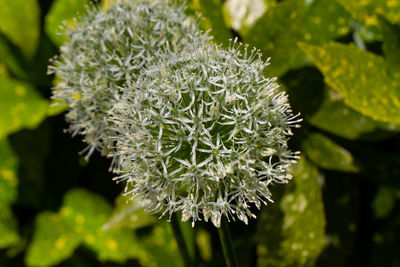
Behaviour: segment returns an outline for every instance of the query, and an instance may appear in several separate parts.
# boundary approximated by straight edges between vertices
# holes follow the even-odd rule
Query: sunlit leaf
[[[13,202],[15,200],[17,193],[17,189],[18,181],[16,175],[18,161],[14,153],[8,143],[7,139],[0,139],[0,203],[4,203],[4,204]]]
[[[351,13],[354,18],[362,22],[368,26],[378,26],[379,22],[378,21],[377,14],[382,15],[394,24],[400,22],[400,2],[397,0],[361,0],[336,0],[347,10]]]
[[[35,90],[31,85],[10,78],[0,77],[0,139],[8,134],[19,130],[22,128],[34,128],[44,119],[48,108],[48,101],[43,99]]]
[[[17,223],[14,217],[10,208],[7,204],[0,202],[0,249],[8,247],[14,245],[18,243],[20,239],[17,229]]]
[[[74,23],[72,18],[77,17],[79,11],[80,12],[85,13],[85,6],[90,2],[87,0],[57,0],[53,2],[50,10],[45,19],[45,30],[48,35],[54,43],[60,46],[67,40],[67,37],[63,35],[59,35],[62,24],[64,22],[70,25]]]
[[[71,256],[73,252],[79,245],[81,241],[81,236],[76,233],[71,225],[65,223],[59,215],[49,212],[43,212],[36,217],[35,230],[32,242],[29,245],[25,259],[26,264],[29,266],[49,266],[57,264]]]
[[[302,50],[306,53],[317,66],[324,75],[326,83],[342,95],[346,104],[357,111],[376,120],[396,124],[400,124],[400,104],[399,83],[391,78],[386,70],[386,65],[382,57],[377,56],[371,53],[361,50],[353,45],[347,45],[336,43],[332,43],[321,46],[316,46],[303,43],[301,46]]]
[[[130,258],[137,256],[138,250],[138,245],[132,231],[125,229],[116,229],[104,230],[103,225],[107,222],[112,210],[111,205],[105,201],[102,197],[88,191],[81,189],[75,189],[68,192],[65,196],[63,206],[60,211],[61,215],[66,222],[72,226],[74,230],[78,235],[82,236],[84,244],[97,253],[100,260],[110,260],[119,262],[123,262]]]
[[[40,28],[40,8],[37,0],[0,0],[0,31],[16,45],[20,48],[27,57],[32,57],[36,49],[38,41]]]
[[[243,36],[244,41],[249,43],[260,49],[265,57],[271,57],[271,64],[266,70],[273,75],[281,75],[290,69],[302,66],[307,62],[303,52],[297,46],[298,41],[303,41],[316,44],[323,43],[348,33],[350,29],[349,24],[349,16],[342,7],[338,5],[335,1],[327,0],[320,0],[310,1],[310,4],[303,0],[287,0],[279,3],[267,11],[247,33]]]
[[[343,171],[352,172],[356,172],[360,169],[354,164],[354,159],[349,151],[340,146],[325,136],[321,134],[316,133],[312,133],[304,140],[302,144],[303,150],[308,157],[316,164],[321,167],[326,169]]]
[[[258,259],[257,263],[259,267],[264,266],[275,266],[279,267],[288,266],[312,266],[318,256],[321,252],[324,246],[325,220],[323,203],[322,198],[321,185],[318,179],[318,169],[304,159],[301,159],[292,171],[293,177],[292,185],[294,189],[286,193],[282,199],[270,205],[263,209],[258,222],[258,231],[257,233],[258,245],[257,249]]]
[[[131,196],[127,195],[127,196],[120,195],[116,200],[116,205],[109,220],[107,222],[103,227],[103,229],[121,228],[125,228],[136,229],[156,223],[156,218],[152,215],[147,212],[143,210],[143,204],[137,199],[131,199]]]
[[[349,139],[355,139],[361,136],[361,135],[369,133],[375,130],[378,125],[374,120],[364,116],[350,108],[346,105],[338,94],[333,91],[329,91],[320,107],[312,117],[308,119],[309,123],[316,127],[341,137]]]

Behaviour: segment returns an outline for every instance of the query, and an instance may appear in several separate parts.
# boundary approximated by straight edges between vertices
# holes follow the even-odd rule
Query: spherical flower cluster
[[[158,58],[162,59],[160,63],[148,67],[131,88],[126,88],[120,100],[109,112],[110,122],[119,134],[114,137],[119,164],[120,175],[117,180],[126,181],[128,194],[142,198],[150,211],[168,216],[175,212],[182,212],[182,221],[211,220],[216,227],[220,226],[221,216],[226,216],[228,220],[237,218],[247,224],[249,217],[255,217],[252,211],[252,206],[260,208],[262,204],[272,200],[268,186],[271,182],[285,183],[292,178],[286,170],[298,158],[297,154],[289,150],[287,144],[288,137],[292,134],[291,128],[296,126],[300,120],[292,114],[285,92],[279,90],[275,78],[266,78],[262,72],[269,63],[263,61],[257,51],[249,51],[247,47],[232,43],[228,50],[212,44],[201,44],[197,48],[173,54],[160,52]]]
[[[292,114],[285,92],[280,90],[275,78],[266,78],[263,72],[268,63],[263,61],[259,53],[235,42],[227,49],[211,43],[208,34],[200,32],[197,20],[185,15],[185,5],[171,4],[166,0],[119,1],[104,12],[93,7],[75,26],[66,30],[69,40],[61,49],[61,54],[49,69],[50,73],[55,73],[59,81],[54,90],[54,98],[70,107],[67,116],[71,133],[84,135],[87,143],[87,157],[96,149],[116,160],[114,171],[118,173],[117,181],[126,181],[126,194],[142,199],[148,210],[170,218],[173,213],[182,211],[182,221],[211,220],[216,227],[220,226],[222,216],[247,223],[250,217],[255,217],[252,209],[272,200],[269,188],[270,183],[287,183],[291,178],[287,170],[299,156],[288,149],[287,142],[292,133],[291,128],[298,126],[300,119]]]
[[[49,68],[49,73],[55,73],[59,81],[53,92],[53,98],[64,104],[68,104],[70,108],[66,118],[70,125],[69,131],[74,135],[83,134],[88,145],[87,150],[87,157],[96,149],[107,155],[112,143],[109,137],[115,134],[111,130],[110,123],[107,119],[108,112],[119,100],[121,93],[127,88],[132,88],[143,69],[157,61],[155,53],[167,48],[171,51],[189,50],[198,45],[209,41],[210,37],[206,34],[199,31],[197,20],[186,16],[184,5],[171,4],[166,0],[139,0],[137,1],[120,1],[110,6],[108,10],[102,11],[95,7],[91,7],[84,16],[80,18],[75,27],[66,27],[66,35],[70,38],[61,49],[61,54]]]

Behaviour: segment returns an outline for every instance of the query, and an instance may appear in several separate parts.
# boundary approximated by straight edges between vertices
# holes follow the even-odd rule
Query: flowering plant
[[[248,47],[239,45],[234,42],[227,50],[212,44],[200,44],[195,49],[174,54],[169,51],[158,55],[162,62],[148,67],[139,78],[133,87],[125,90],[118,104],[109,111],[110,123],[119,134],[112,139],[116,141],[115,154],[119,158],[121,175],[116,180],[126,181],[128,192],[145,200],[149,210],[167,215],[182,210],[182,221],[191,219],[193,224],[203,216],[206,221],[210,219],[216,227],[220,226],[221,216],[241,220],[247,224],[249,217],[255,217],[251,210],[251,203],[258,208],[267,200],[272,201],[268,186],[271,182],[286,183],[292,177],[287,172],[288,167],[298,158],[297,154],[290,151],[287,146],[287,139],[292,133],[291,128],[297,126],[300,120],[293,116],[285,93],[278,91],[278,85],[275,78],[266,78],[262,73],[268,62],[263,61],[257,51],[248,51]]]

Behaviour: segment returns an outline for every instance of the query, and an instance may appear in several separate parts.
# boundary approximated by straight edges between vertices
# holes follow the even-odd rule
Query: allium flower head
[[[287,144],[288,137],[292,134],[291,128],[296,126],[300,120],[293,115],[285,93],[278,90],[278,85],[275,78],[266,78],[262,72],[269,63],[263,61],[257,51],[248,51],[247,47],[232,43],[230,49],[223,49],[217,45],[207,44],[200,45],[191,51],[159,56],[164,59],[160,64],[149,67],[131,88],[125,91],[119,103],[110,110],[111,123],[121,135],[115,136],[119,161],[120,175],[117,180],[126,181],[127,194],[141,197],[149,210],[171,216],[173,212],[182,212],[182,220],[211,220],[216,227],[220,226],[221,217],[225,215],[229,219],[239,219],[247,224],[249,217],[255,217],[251,210],[253,206],[260,208],[262,204],[272,200],[268,186],[271,182],[278,183],[285,183],[292,178],[287,172],[288,167],[298,159],[297,153],[289,151]]]
[[[136,1],[120,1],[110,6],[108,10],[102,11],[95,7],[91,7],[78,21],[76,27],[66,27],[66,33],[70,39],[61,49],[61,55],[49,69],[49,73],[55,73],[60,81],[54,90],[53,98],[69,105],[70,109],[66,117],[70,125],[69,131],[73,134],[83,134],[88,145],[88,157],[96,149],[107,155],[111,142],[109,137],[115,133],[110,132],[110,123],[107,119],[108,110],[113,107],[120,97],[122,88],[132,88],[138,77],[143,69],[158,59],[154,57],[154,53],[167,48],[172,51],[190,49],[210,39],[207,34],[200,33],[196,20],[185,15],[185,9],[183,5],[172,4],[165,0],[157,0],[151,1],[140,0]]]

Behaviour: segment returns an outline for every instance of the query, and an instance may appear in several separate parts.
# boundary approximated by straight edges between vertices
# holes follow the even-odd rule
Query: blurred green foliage
[[[304,120],[302,128],[296,131],[290,145],[302,152],[302,158],[292,171],[293,181],[287,185],[277,185],[272,188],[275,202],[262,208],[257,220],[252,220],[248,226],[234,222],[230,223],[234,244],[241,266],[400,266],[400,257],[396,248],[400,247],[400,135],[400,0],[282,0],[263,0],[241,1],[242,8],[232,13],[227,5],[238,4],[237,0],[187,0],[191,15],[199,11],[204,17],[201,21],[204,30],[211,30],[215,41],[226,45],[235,37],[260,49],[266,59],[271,56],[271,65],[265,70],[271,75],[277,75],[288,94],[295,112],[301,112]],[[114,183],[108,169],[110,162],[96,154],[87,162],[77,152],[85,147],[78,138],[71,138],[61,131],[66,128],[62,112],[66,107],[50,107],[52,78],[45,75],[48,58],[54,56],[65,38],[57,34],[62,21],[73,27],[73,17],[84,12],[89,1],[73,0],[0,0],[0,266],[149,266],[184,266],[168,223],[144,212],[137,202],[120,194],[123,188]],[[193,229],[187,224],[182,223],[185,239],[199,266],[222,266],[224,261],[214,226],[201,222]],[[264,6],[264,14],[252,24],[247,21],[241,28],[229,29],[234,19],[255,17],[247,3]],[[111,0],[96,4],[107,7]]]

